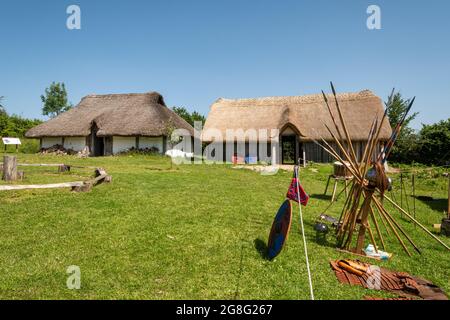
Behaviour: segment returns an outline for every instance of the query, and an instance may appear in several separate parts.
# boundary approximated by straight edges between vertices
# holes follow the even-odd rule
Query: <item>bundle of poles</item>
[[[334,158],[345,166],[353,177],[349,193],[347,197],[339,219],[339,226],[337,230],[337,245],[339,249],[362,255],[367,232],[377,254],[380,248],[386,251],[386,243],[383,238],[380,226],[383,225],[387,236],[394,235],[406,253],[411,256],[409,245],[417,252],[421,253],[419,248],[383,204],[385,199],[397,210],[407,216],[419,227],[448,250],[450,250],[448,246],[426,228],[394,201],[385,194],[390,183],[385,173],[385,163],[389,156],[402,128],[404,122],[414,102],[414,98],[410,101],[407,109],[399,123],[395,127],[389,140],[381,148],[380,134],[387,118],[388,109],[392,102],[394,89],[389,97],[384,114],[381,119],[377,116],[373,120],[368,136],[368,141],[365,147],[361,159],[357,158],[343,113],[339,103],[333,83],[331,83],[332,99],[335,107],[333,112],[332,103],[322,90],[322,94],[334,127],[334,131],[324,121],[323,124],[332,138],[334,146],[322,137],[314,142],[320,146]]]

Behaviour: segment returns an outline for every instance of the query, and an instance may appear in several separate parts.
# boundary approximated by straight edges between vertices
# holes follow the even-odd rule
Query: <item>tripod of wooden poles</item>
[[[331,83],[334,101],[334,112],[326,94],[322,91],[323,97],[333,124],[334,130],[324,123],[323,124],[333,139],[333,146],[323,138],[315,142],[338,161],[344,164],[353,178],[350,190],[342,210],[337,231],[337,244],[338,248],[362,255],[367,232],[376,252],[381,248],[386,251],[386,244],[383,238],[380,226],[384,227],[388,236],[394,235],[397,239],[406,253],[411,256],[408,244],[417,252],[422,253],[418,247],[411,238],[388,211],[383,204],[385,199],[398,210],[409,218],[429,235],[450,251],[448,246],[433,234],[385,194],[389,186],[389,181],[386,175],[384,165],[400,132],[403,123],[415,99],[412,100],[402,119],[393,132],[391,137],[382,149],[379,138],[385,121],[386,121],[388,108],[393,98],[393,92],[386,104],[386,110],[381,120],[377,117],[373,120],[368,137],[368,142],[365,147],[362,158],[358,160],[347,127],[333,84]]]

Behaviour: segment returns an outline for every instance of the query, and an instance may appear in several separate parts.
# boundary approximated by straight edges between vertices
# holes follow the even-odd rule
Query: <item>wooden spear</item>
[[[391,199],[387,196],[385,195],[384,197],[393,205],[404,214],[407,216],[421,228],[429,235],[433,238],[450,251],[450,247],[448,246],[441,240],[433,234],[426,228],[415,219],[408,213]]]

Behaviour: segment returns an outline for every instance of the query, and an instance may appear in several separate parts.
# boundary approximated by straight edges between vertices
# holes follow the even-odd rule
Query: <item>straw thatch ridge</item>
[[[192,134],[193,130],[192,126],[167,107],[162,96],[156,92],[149,93],[90,95],[84,97],[76,107],[48,121],[29,130],[25,136],[29,138],[83,136],[88,136],[91,132],[91,128],[94,123],[98,126],[97,136],[163,136],[168,135],[170,130],[175,128],[186,129]]]
[[[273,97],[246,99],[218,99],[211,107],[205,124],[203,137],[206,141],[219,140],[212,137],[215,131],[221,132],[225,140],[226,131],[232,129],[241,129],[245,131],[251,129],[281,129],[287,126],[294,127],[299,133],[302,141],[318,140],[322,137],[329,141],[333,137],[328,133],[323,123],[327,124],[330,128],[334,127],[325,103],[322,94],[315,95],[282,97]],[[381,99],[368,90],[355,93],[345,93],[337,95],[351,138],[355,141],[366,141],[373,121],[375,117],[382,118],[384,109]],[[391,136],[392,130],[386,118],[380,136],[380,140],[387,140]],[[332,94],[327,95],[332,110],[338,119],[338,114]],[[212,135],[208,134],[209,130]]]

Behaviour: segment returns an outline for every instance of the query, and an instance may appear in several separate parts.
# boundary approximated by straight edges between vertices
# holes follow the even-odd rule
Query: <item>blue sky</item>
[[[330,89],[328,84],[331,79],[340,92],[357,91],[368,88],[384,99],[393,87],[399,89],[405,97],[417,96],[415,110],[421,113],[412,126],[420,128],[421,123],[430,123],[450,117],[450,0],[406,1],[350,0],[334,1],[214,0],[108,1],[92,0],[86,1],[44,0],[40,1],[0,0],[0,96],[5,96],[4,104],[9,112],[25,116],[42,118],[40,96],[52,81],[65,82],[71,103],[77,104],[82,97],[88,94],[120,93],[158,91],[163,94],[169,106],[181,106],[207,114],[210,104],[220,97],[230,98],[310,94]],[[81,7],[81,30],[67,30],[66,25],[66,7],[74,3]],[[367,8],[371,3],[381,7],[382,30],[371,30],[366,29]]]

